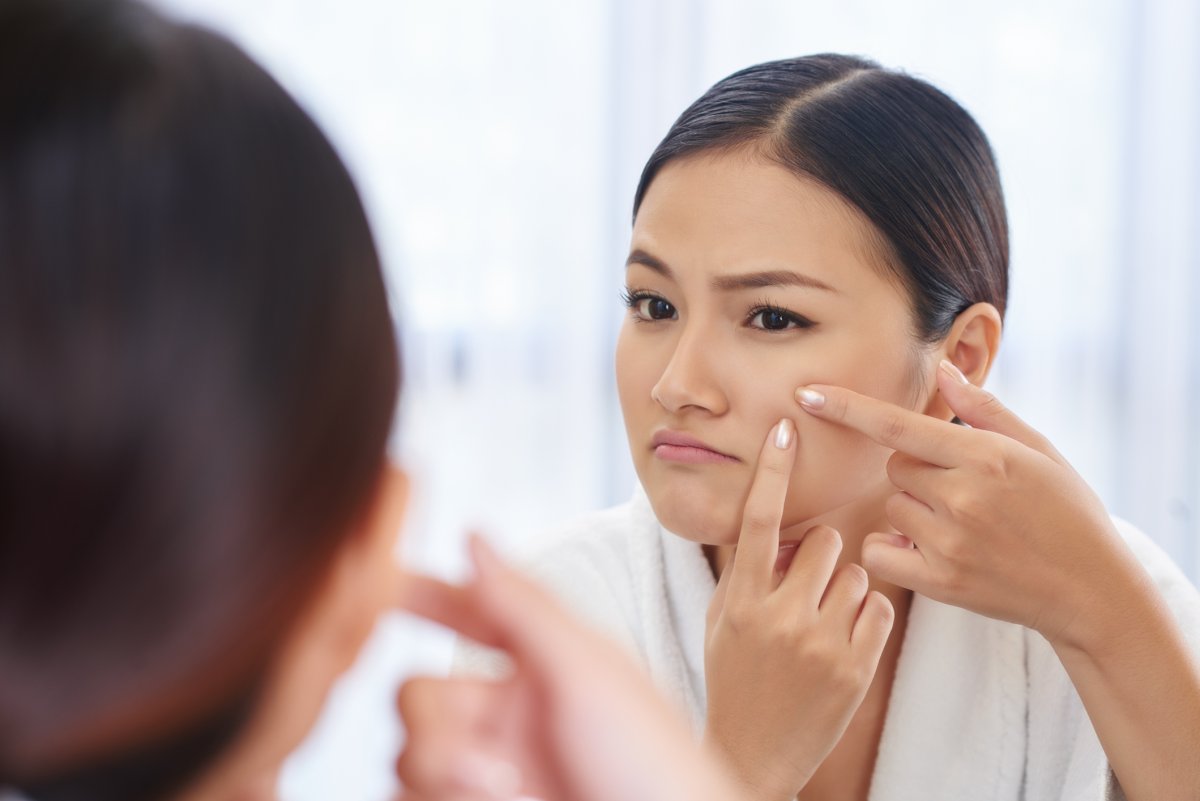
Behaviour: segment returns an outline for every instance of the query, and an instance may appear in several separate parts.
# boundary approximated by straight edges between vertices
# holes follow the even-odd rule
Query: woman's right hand
[[[464,587],[453,587],[426,577],[408,575],[404,585],[402,607],[447,626],[477,641],[504,650],[513,663],[513,674],[502,680],[467,678],[421,678],[409,680],[400,691],[399,704],[409,737],[396,769],[405,786],[404,801],[527,801],[534,797],[557,801],[747,801],[717,759],[698,746],[686,721],[653,687],[648,677],[617,644],[583,626],[533,583],[499,561],[480,540],[471,545],[478,575]]]
[[[796,449],[793,423],[785,419],[769,432],[746,503],[736,553],[723,571],[708,611],[706,648],[707,718],[705,740],[725,753],[736,776],[747,786],[751,797],[767,801],[790,799],[806,784],[843,735],[871,683],[894,619],[894,609],[883,594],[868,590],[867,573],[852,563],[834,571],[841,548],[840,534],[826,525],[808,530],[782,576],[777,571],[782,513]]]

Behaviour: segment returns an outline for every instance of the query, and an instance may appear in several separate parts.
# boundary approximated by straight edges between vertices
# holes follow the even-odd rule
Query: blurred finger
[[[468,586],[455,586],[431,577],[403,570],[399,582],[395,607],[442,625],[483,644],[500,648],[503,634],[489,618],[481,613],[474,588]]]
[[[436,798],[511,799],[520,788],[520,772],[513,763],[489,752],[489,744],[497,742],[501,735],[499,728],[508,710],[504,683],[474,679],[414,678],[404,683],[397,696],[397,706],[407,732],[405,747],[396,763],[397,774],[408,790]]]

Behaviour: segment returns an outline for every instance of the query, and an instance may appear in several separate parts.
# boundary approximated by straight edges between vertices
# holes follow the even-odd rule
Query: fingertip
[[[814,546],[828,548],[840,553],[843,547],[843,542],[840,532],[836,529],[826,524],[820,524],[807,530],[801,541],[801,546],[811,541],[810,548]]]
[[[811,412],[821,412],[825,407],[827,399],[826,394],[820,389],[815,386],[805,386],[797,389],[794,394],[795,399],[799,403],[801,407]]]
[[[939,364],[939,372],[955,385],[962,386],[972,386],[971,382],[960,369],[953,362],[948,359],[942,359]]]
[[[869,574],[882,576],[896,551],[913,549],[914,545],[911,539],[901,534],[882,532],[873,532],[864,537],[861,553],[862,564]]]
[[[868,594],[866,599],[863,605],[871,607],[874,613],[884,622],[890,627],[895,618],[895,609],[890,599],[878,590],[871,590]]]

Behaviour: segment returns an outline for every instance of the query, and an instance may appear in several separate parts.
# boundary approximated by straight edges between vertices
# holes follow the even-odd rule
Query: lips
[[[705,464],[739,462],[738,458],[720,451],[707,443],[691,435],[667,429],[656,432],[653,436],[651,444],[656,456],[665,461],[694,464]]]

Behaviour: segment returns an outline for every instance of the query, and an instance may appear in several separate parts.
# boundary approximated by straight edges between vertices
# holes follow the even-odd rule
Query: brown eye
[[[748,323],[750,327],[768,331],[782,331],[792,329],[800,329],[812,327],[813,323],[807,319],[782,309],[771,307],[761,307],[752,311]]]
[[[677,311],[671,303],[660,296],[646,292],[630,291],[623,292],[623,298],[635,319],[642,321],[655,321],[672,319],[677,317]]]
[[[675,318],[676,311],[672,305],[667,301],[661,298],[655,297],[647,297],[640,300],[638,309],[639,313],[648,319],[659,320]]]

